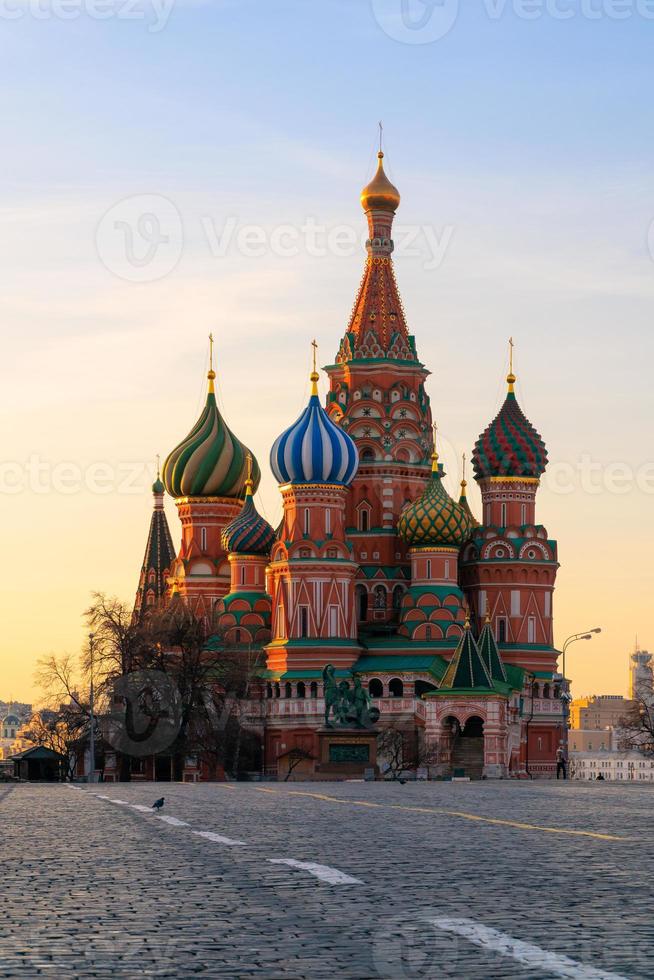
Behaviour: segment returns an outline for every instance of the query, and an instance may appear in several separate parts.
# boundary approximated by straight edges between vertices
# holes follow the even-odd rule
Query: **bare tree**
[[[635,750],[647,756],[654,755],[654,690],[650,687],[640,687],[631,703],[624,717],[620,719],[618,733],[620,748]]]
[[[299,747],[295,747],[286,754],[286,758],[288,769],[283,781],[289,781],[292,774],[299,765],[304,761],[314,760],[315,757],[309,752]]]
[[[438,753],[437,748],[428,744],[425,739],[423,729],[418,729],[414,731],[401,729],[391,726],[380,733],[377,740],[377,747],[378,759],[383,760],[387,765],[386,773],[394,780],[400,779],[403,772],[412,771],[435,764],[438,760]]]
[[[35,745],[42,745],[62,756],[65,778],[72,781],[78,756],[83,751],[88,735],[88,718],[73,705],[62,705],[55,711],[44,709],[35,713],[31,718],[23,736]]]

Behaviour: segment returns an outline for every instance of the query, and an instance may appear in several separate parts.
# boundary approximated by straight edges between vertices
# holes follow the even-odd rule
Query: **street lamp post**
[[[568,760],[568,739],[570,704],[572,698],[566,687],[566,651],[569,645],[580,640],[592,640],[592,634],[599,634],[602,630],[598,627],[579,633],[573,634],[566,639],[562,648],[562,674],[563,688],[561,699],[563,703],[564,743],[564,749],[566,764]]]
[[[95,781],[95,729],[94,706],[93,662],[93,648],[94,634],[90,632],[89,637],[90,667],[90,730],[89,753],[89,762],[90,768],[89,779],[90,783]]]

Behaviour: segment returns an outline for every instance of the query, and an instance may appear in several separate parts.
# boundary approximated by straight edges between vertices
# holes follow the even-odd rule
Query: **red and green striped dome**
[[[546,469],[548,458],[545,444],[541,436],[523,413],[517,401],[513,388],[515,381],[514,374],[508,376],[509,390],[504,403],[498,414],[478,439],[473,450],[472,461],[477,480],[492,477],[509,477],[540,478]]]
[[[210,496],[242,499],[245,492],[247,473],[247,458],[249,451],[227,427],[218,409],[214,388],[215,374],[212,369],[209,373],[209,387],[206,404],[200,417],[188,436],[169,454],[164,464],[162,476],[167,492],[175,498],[187,497]],[[255,491],[260,481],[260,468],[253,458],[252,477]]]

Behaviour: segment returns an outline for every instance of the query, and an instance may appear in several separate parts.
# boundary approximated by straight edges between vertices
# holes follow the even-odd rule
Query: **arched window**
[[[305,507],[304,512],[304,534],[309,536],[310,532],[310,509]]]
[[[308,607],[302,606],[300,609],[300,637],[308,637]]]
[[[318,686],[316,681],[312,681],[310,685],[310,694],[311,698],[316,699],[318,696]]]
[[[359,530],[362,532],[369,532],[369,512],[367,508],[362,508],[359,512]]]
[[[397,585],[393,590],[392,598],[393,604],[393,608],[398,611],[401,608],[404,595],[404,589],[401,585]]]
[[[206,527],[201,527],[200,531],[201,541],[201,549],[203,552],[206,551],[207,545],[207,531]]]
[[[361,454],[361,460],[364,462],[374,461],[374,451],[369,448],[365,448]]]
[[[428,642],[432,640],[432,628],[429,624],[425,628],[425,638]]]
[[[306,690],[304,682],[300,681],[297,685],[297,697],[304,699],[306,696]]]
[[[391,697],[402,697],[404,693],[403,682],[398,678],[393,678],[389,683],[389,693]]]
[[[266,687],[266,695],[268,699],[272,698],[273,694],[272,684],[268,683]]]
[[[292,686],[290,682],[286,682],[285,685],[284,692],[285,690],[285,698],[291,698],[292,696]]]
[[[386,609],[387,605],[387,595],[385,587],[382,585],[377,585],[374,590],[374,605],[375,609]]]
[[[235,642],[238,645],[241,641],[241,630],[237,627],[234,632]]]
[[[280,686],[278,682],[277,683],[276,681],[274,690],[275,696],[275,698],[279,698],[281,697],[281,693]]]
[[[381,680],[376,678],[372,678],[369,683],[369,693],[371,697],[375,698],[379,698],[383,697],[383,685]]]
[[[356,585],[355,592],[358,618],[361,623],[367,619],[368,604],[368,592],[365,586],[361,585]]]
[[[548,699],[551,697],[550,690],[550,685],[549,683],[545,683],[543,690],[543,698]]]

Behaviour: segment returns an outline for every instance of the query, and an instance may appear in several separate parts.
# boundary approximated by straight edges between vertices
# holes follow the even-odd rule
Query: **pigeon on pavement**
[[[158,812],[164,806],[165,798],[161,797],[153,803],[152,808],[152,809],[156,809]]]

